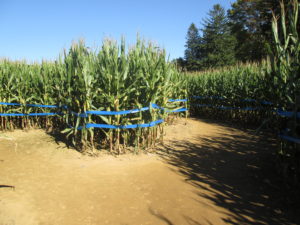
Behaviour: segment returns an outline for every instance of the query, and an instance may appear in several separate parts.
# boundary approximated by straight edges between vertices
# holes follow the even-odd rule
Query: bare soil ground
[[[188,119],[181,119],[166,128],[167,134],[164,139],[164,145],[158,146],[155,154],[126,155],[118,156],[102,155],[98,157],[86,156],[66,147],[65,143],[57,143],[53,137],[40,130],[20,131],[0,133],[0,225],[78,225],[119,224],[176,224],[180,225],[215,224],[298,224],[299,219],[293,209],[286,207],[274,166],[275,140],[267,136],[256,136],[252,130],[242,130],[231,126],[218,124],[208,120]]]

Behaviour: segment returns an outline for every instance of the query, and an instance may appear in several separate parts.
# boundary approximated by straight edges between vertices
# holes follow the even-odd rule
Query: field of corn
[[[299,79],[295,84],[295,89],[285,88],[285,94],[272,87],[270,76],[271,72],[271,65],[264,61],[262,64],[250,63],[212,71],[206,71],[197,74],[193,73],[184,74],[188,80],[189,108],[191,116],[196,116],[202,118],[210,118],[230,122],[248,127],[249,126],[256,128],[258,132],[265,129],[275,134],[279,134],[278,139],[279,144],[278,149],[278,162],[277,169],[284,179],[288,187],[296,187],[299,191],[300,184],[300,98],[292,91],[300,90],[300,86]],[[295,196],[300,196],[298,191],[296,191]],[[286,137],[290,138],[287,141]],[[288,79],[294,79],[289,77]]]
[[[288,9],[282,8],[280,21],[274,16],[272,27],[274,38],[271,57],[260,63],[249,63],[191,74],[178,72],[175,65],[167,60],[165,51],[150,43],[139,40],[128,50],[123,39],[119,45],[115,41],[105,40],[100,50],[87,48],[83,42],[74,43],[71,48],[55,61],[31,64],[0,59],[0,130],[26,129],[34,127],[56,130],[62,133],[78,148],[82,150],[87,148],[98,149],[105,148],[120,154],[130,147],[136,151],[154,146],[157,141],[163,139],[165,121],[170,113],[185,111],[186,101],[174,101],[173,99],[189,99],[188,104],[192,115],[220,118],[246,124],[253,124],[269,128],[283,136],[294,138],[294,142],[283,138],[278,152],[282,163],[282,172],[284,176],[294,179],[300,185],[300,115],[300,41],[298,27],[298,18],[299,2],[294,0]]]
[[[182,99],[186,97],[186,82],[174,66],[166,58],[166,53],[151,43],[147,44],[139,39],[131,49],[126,49],[124,39],[119,46],[115,41],[105,40],[100,50],[91,50],[81,41],[73,44],[69,51],[65,51],[63,56],[54,62],[45,62],[34,64],[28,64],[24,62],[14,62],[4,59],[0,61],[0,115],[0,130],[12,130],[18,128],[25,129],[35,127],[61,131],[78,149],[95,148],[108,148],[113,152],[121,153],[130,146],[136,150],[153,146],[157,140],[161,140],[164,130],[162,120],[166,119],[170,111],[180,109],[186,103],[169,100],[173,99]],[[135,129],[122,129],[122,126],[132,124],[148,124],[148,126]],[[102,128],[106,125],[111,125],[118,129]],[[119,111],[137,109],[126,114]],[[113,115],[103,111],[120,112]],[[98,129],[94,124],[103,124]]]
[[[287,185],[295,186],[300,188],[300,75],[300,58],[299,17],[298,13],[299,7],[299,2],[295,0],[286,9],[281,2],[281,14],[280,19],[274,15],[272,26],[274,40],[272,43],[272,53],[268,59],[260,63],[254,63],[242,64],[231,67],[214,70],[210,70],[197,73],[191,73],[183,74],[187,77],[188,83],[188,90],[190,109],[192,115],[216,118],[224,120],[228,120],[244,124],[253,124],[258,128],[267,127],[272,130],[275,134],[279,134],[279,138],[280,146],[278,152],[280,168],[279,169],[286,181]]]
[[[215,70],[209,70],[198,73],[189,73],[185,74],[189,84],[188,89],[190,100],[191,113],[195,115],[200,115],[213,118],[221,118],[245,124],[252,124],[259,125],[263,123],[265,119],[272,117],[276,114],[272,110],[281,107],[283,111],[288,109],[288,105],[284,104],[278,98],[270,85],[269,79],[270,65],[267,61],[260,63],[256,63],[240,64],[235,66],[223,68]]]

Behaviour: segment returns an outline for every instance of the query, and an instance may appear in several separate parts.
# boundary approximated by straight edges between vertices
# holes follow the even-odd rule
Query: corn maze
[[[242,124],[252,124],[262,127],[267,127],[278,136],[279,141],[278,158],[280,166],[280,172],[284,178],[288,186],[300,187],[300,78],[300,56],[299,21],[298,17],[299,3],[295,0],[286,9],[281,1],[281,13],[280,20],[274,15],[272,26],[274,41],[273,46],[274,48],[270,58],[260,63],[247,63],[221,69],[204,71],[199,73],[186,74],[188,81],[188,94],[190,98],[190,110],[192,115],[203,116],[228,120]]]
[[[164,132],[163,123],[170,113],[186,113],[186,81],[176,69],[174,65],[167,61],[165,52],[150,43],[146,44],[142,41],[138,40],[135,46],[127,51],[123,40],[119,47],[115,41],[105,40],[100,51],[89,50],[82,42],[76,43],[55,62],[43,62],[39,64],[28,64],[24,62],[13,62],[6,60],[0,61],[0,130],[6,130],[36,128],[56,129],[67,136],[78,149],[95,148],[106,148],[119,153],[132,146],[136,149],[151,147],[157,141],[161,139]]]
[[[263,62],[239,64],[229,67],[190,74],[179,72],[174,64],[167,60],[165,51],[150,43],[139,40],[128,50],[123,39],[119,45],[115,41],[105,40],[100,50],[90,49],[81,41],[73,44],[71,48],[55,61],[32,64],[19,61],[13,62],[5,59],[0,61],[0,130],[43,128],[61,131],[77,148],[82,150],[89,148],[95,149],[108,148],[111,152],[122,153],[129,147],[134,147],[135,151],[152,147],[159,141],[163,139],[165,122],[171,114],[187,114],[188,107],[193,115],[220,118],[246,124],[253,124],[267,126],[277,133],[280,138],[279,156],[286,168],[283,176],[295,176],[298,183],[300,179],[299,153],[300,133],[300,77],[299,73],[300,63],[300,45],[298,29],[298,1],[294,1],[287,10],[281,4],[281,26],[278,25],[278,19],[274,16],[272,25],[274,39],[273,54]]]

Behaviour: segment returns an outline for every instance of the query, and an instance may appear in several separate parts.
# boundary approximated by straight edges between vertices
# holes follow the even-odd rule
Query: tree
[[[177,58],[171,61],[176,65],[178,70],[182,71],[186,69],[187,65],[186,66],[186,62],[182,57],[178,57],[180,58]]]
[[[212,10],[210,10],[208,14],[208,18],[203,21],[202,37],[200,37],[200,46],[198,55],[202,69],[207,68],[224,66],[231,65],[235,63],[235,50],[236,41],[235,37],[231,34],[229,25],[228,20],[224,9],[220,4],[214,5]]]
[[[242,61],[257,61],[265,58],[268,54],[269,45],[268,44],[270,40],[272,40],[271,24],[272,16],[272,11],[274,11],[277,15],[280,11],[280,0],[238,0],[232,4],[232,8],[228,12],[228,16],[230,20],[231,32],[236,38],[238,42],[235,49],[237,58]],[[282,1],[286,4],[290,1],[289,0]]]
[[[185,53],[185,57],[186,65],[188,70],[197,70],[199,67],[199,59],[198,55],[199,51],[199,33],[197,28],[195,24],[193,23],[189,26],[186,38],[186,43],[185,47],[186,47]]]

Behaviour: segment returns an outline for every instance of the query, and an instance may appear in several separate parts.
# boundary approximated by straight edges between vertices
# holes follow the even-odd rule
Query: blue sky
[[[171,59],[179,57],[184,55],[184,51],[185,39],[188,27],[193,22],[198,26],[200,26],[202,19],[206,17],[208,12],[214,4],[218,3],[227,9],[234,0],[184,0],[186,1],[156,0],[141,1],[135,0],[108,0],[104,1],[98,0],[83,0],[79,1],[75,0],[41,0],[37,1],[27,0],[0,0],[0,25],[1,29],[0,42],[0,57],[9,58],[13,60],[18,59],[26,59],[29,61],[40,61],[43,59],[55,59],[64,48],[68,48],[74,40],[84,38],[88,46],[100,46],[104,37],[110,37],[120,41],[121,35],[125,36],[127,43],[132,44],[135,42],[137,33],[146,40],[150,40],[165,48]]]

